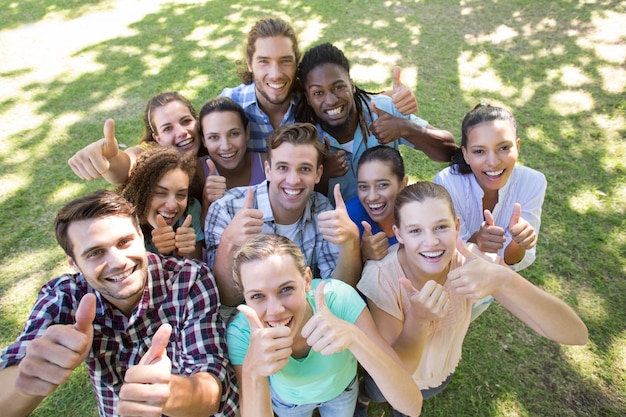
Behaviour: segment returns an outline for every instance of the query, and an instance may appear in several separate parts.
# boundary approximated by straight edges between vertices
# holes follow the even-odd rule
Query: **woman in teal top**
[[[298,246],[283,236],[262,234],[249,238],[234,255],[233,272],[235,281],[242,291],[247,305],[239,305],[240,312],[228,327],[227,340],[229,355],[237,376],[241,393],[241,417],[271,417],[275,413],[280,417],[309,417],[317,407],[322,417],[352,417],[355,408],[358,388],[357,375],[357,360],[393,399],[388,401],[408,415],[415,416],[420,414],[422,402],[421,393],[406,371],[402,367],[397,356],[376,330],[371,315],[356,290],[341,281],[313,279]]]
[[[204,237],[200,203],[194,198],[189,196],[190,184],[195,174],[197,156],[191,152],[183,154],[170,148],[158,147],[141,154],[132,170],[128,179],[118,190],[126,199],[135,205],[144,237],[146,249],[152,252],[202,260],[202,250]]]

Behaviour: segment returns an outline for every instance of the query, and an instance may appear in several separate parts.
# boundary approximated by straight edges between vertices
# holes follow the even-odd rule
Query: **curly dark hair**
[[[147,221],[147,216],[154,191],[158,183],[166,173],[175,169],[180,169],[189,176],[190,186],[195,175],[197,158],[196,156],[189,152],[182,154],[172,148],[158,147],[145,152],[139,156],[133,168],[127,181],[117,189],[119,193],[136,207],[137,215],[139,219],[139,223],[144,233],[144,238],[149,239],[152,228]],[[189,206],[192,197],[190,193],[188,200],[186,211]]]
[[[318,120],[313,109],[305,98],[304,89],[304,84],[309,73],[314,69],[325,64],[333,64],[341,67],[350,75],[350,63],[342,51],[330,43],[322,43],[322,44],[312,47],[306,51],[298,68],[297,75],[299,81],[298,86],[301,99],[296,103],[295,112],[295,120],[299,122],[305,122],[317,124]],[[372,120],[372,112],[369,106],[369,96],[379,94],[364,90],[355,85],[354,99],[359,125],[364,138],[371,136],[365,116],[365,110]]]

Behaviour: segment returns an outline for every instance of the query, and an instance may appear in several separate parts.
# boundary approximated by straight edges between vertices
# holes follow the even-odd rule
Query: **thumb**
[[[96,298],[94,294],[85,294],[82,298],[76,311],[75,316],[75,321],[74,328],[82,333],[86,333],[92,330],[92,324],[95,318],[96,312]]]
[[[373,112],[377,114],[378,117],[382,117],[385,113],[385,111],[378,109],[373,99],[370,102],[370,107]]]
[[[325,149],[327,154],[330,154],[330,140],[325,135],[324,139],[324,143]]]
[[[366,221],[362,221],[361,224],[362,225],[364,230],[363,235],[363,237],[368,236],[372,236],[372,229],[370,224]]]
[[[347,211],[346,206],[341,193],[340,188],[340,184],[335,184],[334,193],[335,200],[336,206],[335,204],[336,209],[340,209],[339,208],[343,209]]]
[[[408,279],[404,277],[400,277],[399,279],[399,283],[405,288],[408,293],[410,298],[414,293],[420,294],[419,293],[419,292]]]
[[[250,331],[256,330],[264,327],[255,310],[249,306],[244,304],[242,304],[237,307],[239,311],[247,317],[250,327]]]
[[[399,66],[395,66],[393,69],[392,75],[393,83],[393,91],[395,92],[401,85],[400,76],[401,72],[401,68]]]
[[[157,214],[156,218],[157,224],[159,227],[159,228],[163,227],[167,227],[168,226],[163,216],[159,214]]]
[[[484,215],[485,221],[488,226],[494,226],[495,224],[494,219],[490,211],[488,210],[484,210]]]
[[[207,159],[206,162],[207,167],[209,172],[208,176],[213,176],[217,175],[217,169],[215,164],[211,159]]]
[[[468,262],[472,260],[477,258],[477,256],[472,252],[470,250],[465,244],[461,237],[458,237],[456,243],[456,247],[459,253],[464,256],[467,260]]]
[[[253,206],[254,199],[255,197],[255,193],[252,187],[248,187],[246,195],[242,209],[251,209]]]
[[[172,332],[172,328],[170,324],[164,323],[159,328],[152,338],[152,343],[150,347],[146,353],[139,362],[139,365],[150,365],[159,360],[164,354],[168,345],[170,336]]]
[[[105,140],[105,144],[103,148],[103,155],[106,157],[110,157],[116,155],[119,149],[117,141],[115,135],[115,123],[113,119],[107,119],[104,124],[103,128],[103,132]]]
[[[192,215],[190,214],[188,214],[183,223],[181,227],[189,227],[191,225],[192,221]]]
[[[521,217],[521,204],[519,203],[515,203],[514,206],[513,214],[510,221],[509,226],[509,228],[511,228],[518,223]]]
[[[318,313],[325,308],[326,308],[326,303],[324,295],[324,289],[326,284],[326,280],[322,280],[316,289],[315,295],[316,309],[317,313]]]

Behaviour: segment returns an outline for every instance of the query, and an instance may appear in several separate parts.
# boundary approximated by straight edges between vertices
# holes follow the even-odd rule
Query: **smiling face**
[[[240,264],[240,276],[244,297],[247,305],[254,309],[262,323],[267,327],[288,326],[291,331],[290,335],[295,339],[300,337],[302,328],[311,316],[312,311],[306,299],[306,292],[310,290],[311,280],[311,271],[307,267],[304,276],[298,268],[292,256],[274,254],[266,258]]]
[[[516,136],[514,128],[511,123],[505,120],[496,120],[476,125],[469,130],[467,136],[467,146],[462,147],[463,156],[475,176],[478,183],[485,192],[496,192],[506,184],[512,172],[519,155],[519,140]]]
[[[313,145],[305,144],[295,145],[285,142],[271,151],[269,160],[265,161],[265,172],[269,185],[268,193],[273,213],[277,223],[286,225],[295,223],[302,215],[308,200],[314,190],[315,185],[320,181],[322,173],[322,165],[317,165],[318,159],[318,151]]]
[[[356,111],[354,103],[354,94],[355,88],[347,70],[336,64],[326,63],[313,68],[306,77],[304,84],[306,98],[314,112],[319,122],[326,131],[331,131],[349,127],[352,120],[356,120]]]
[[[183,103],[179,101],[172,101],[162,106],[154,108],[151,112],[151,116],[152,128],[156,131],[152,134],[154,139],[160,146],[172,147],[181,152],[191,151],[197,154],[200,148],[200,132],[198,123],[191,113],[188,107]]]
[[[80,270],[91,287],[100,293],[114,306],[129,317],[142,295],[148,274],[147,269],[148,262],[143,237],[129,217],[123,217],[112,216],[72,222],[68,228],[68,236],[73,246],[73,258],[69,259],[71,265]]]
[[[401,183],[397,176],[393,173],[389,163],[378,160],[374,160],[360,164],[357,175],[357,189],[360,202],[371,218],[379,224],[386,220],[393,219],[395,196],[406,184],[409,178],[405,177]]]
[[[413,201],[404,204],[399,211],[401,220],[393,228],[398,241],[403,244],[407,262],[411,271],[418,275],[420,280],[424,282],[429,279],[433,279],[441,283],[448,271],[449,266],[456,249],[456,241],[459,231],[460,223],[458,218],[455,219],[447,202],[439,198],[427,198],[421,202]]]
[[[295,79],[297,66],[293,43],[290,38],[282,36],[258,38],[255,42],[255,51],[248,63],[248,69],[252,73],[255,84],[257,99],[260,103],[261,108],[266,108],[286,104],[290,97],[293,83]]]
[[[185,172],[178,168],[176,168],[165,173],[158,183],[153,191],[146,218],[148,222],[153,228],[157,228],[158,224],[156,219],[158,214],[162,215],[166,222],[170,226],[174,226],[184,213],[187,206],[188,199],[189,177]]]
[[[203,142],[212,160],[216,165],[219,171],[228,171],[239,170],[245,162],[246,144],[249,132],[244,126],[239,114],[231,111],[214,111],[203,117],[201,122],[203,134]]]

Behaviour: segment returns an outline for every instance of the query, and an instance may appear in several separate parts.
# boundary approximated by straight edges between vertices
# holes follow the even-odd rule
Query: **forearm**
[[[267,377],[256,377],[244,371],[242,378],[240,401],[241,417],[273,417],[274,415],[272,407],[269,380]]]
[[[421,360],[428,329],[430,325],[430,321],[412,319],[408,316],[403,326],[400,334],[392,346],[398,356],[403,363],[406,370],[411,374],[415,372]]]
[[[507,265],[515,265],[523,260],[526,252],[527,251],[513,240],[512,239],[505,249],[504,254],[504,260]]]
[[[112,157],[109,161],[109,168],[107,172],[102,175],[109,183],[116,185],[122,184],[128,180],[132,167],[136,158],[133,150],[134,148],[128,150],[129,153],[120,150],[115,157]]]
[[[19,372],[18,366],[12,366],[0,371],[0,387],[3,387],[0,391],[0,407],[2,414],[14,417],[28,416],[41,402],[46,397],[29,395],[23,393],[15,387],[15,381]]]
[[[360,278],[362,267],[359,238],[358,240],[358,233],[356,239],[352,239],[348,242],[342,244],[339,253],[335,270],[332,275],[332,278],[341,280],[355,287]]]
[[[387,401],[397,410],[410,416],[416,416],[420,414],[422,406],[422,396],[419,389],[408,372],[403,369],[402,365],[393,359],[378,346],[369,339],[363,332],[358,329],[355,339],[349,349],[354,355],[358,361],[374,380],[376,384]]]
[[[233,279],[232,267],[232,259],[235,248],[230,242],[230,239],[225,239],[223,235],[218,247],[213,268],[213,273],[215,277],[218,288],[221,303],[227,306],[236,306],[242,302],[242,295],[238,288],[237,288]]]
[[[452,156],[458,149],[455,143],[454,138],[450,132],[443,130],[434,128],[429,125],[425,127],[416,124],[407,119],[403,119],[403,138],[410,142],[415,148],[425,153],[431,160],[439,162],[450,162]]]
[[[221,384],[216,377],[206,372],[201,372],[189,377],[177,375],[172,375],[170,382],[170,394],[163,410],[163,414],[173,417],[181,416],[182,417],[204,417],[218,413],[220,405],[222,388]]]
[[[588,341],[588,332],[586,326],[572,308],[556,297],[538,288],[518,274],[506,267],[502,267],[504,283],[499,290],[493,293],[494,298],[509,311],[542,336],[562,344],[575,345],[582,345]]]

